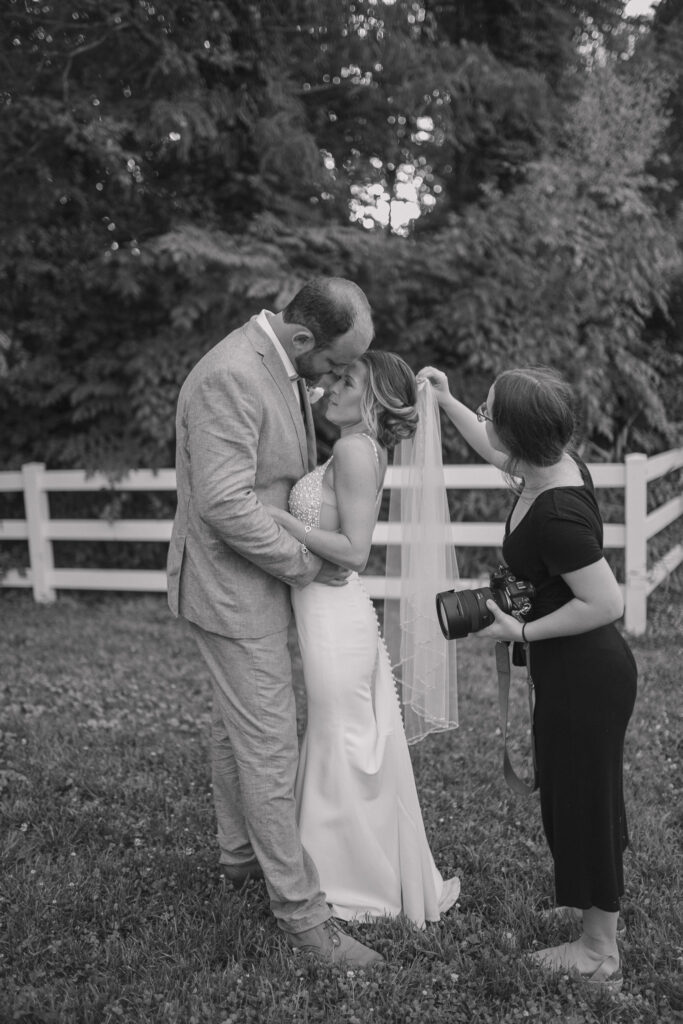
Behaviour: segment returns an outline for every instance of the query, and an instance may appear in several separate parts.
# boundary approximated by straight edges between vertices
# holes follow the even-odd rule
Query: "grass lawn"
[[[470,640],[459,644],[461,726],[456,732],[428,739],[412,752],[426,825],[437,864],[446,876],[459,869],[464,889],[458,908],[420,933],[398,920],[349,927],[384,954],[388,965],[367,974],[308,963],[289,953],[270,914],[263,883],[251,883],[238,894],[224,881],[218,865],[208,767],[209,685],[207,673],[183,624],[170,617],[163,597],[63,596],[52,606],[36,606],[26,593],[0,592],[0,818],[0,1024],[177,1024],[365,1024],[369,1022],[443,1024],[526,1021],[603,1022],[683,1021],[683,705],[680,682],[683,648],[679,582],[656,592],[648,635],[632,644],[641,670],[639,698],[626,743],[626,795],[632,841],[626,860],[625,936],[621,944],[625,985],[620,997],[591,992],[573,977],[547,976],[526,962],[523,952],[572,938],[569,931],[539,913],[552,905],[551,862],[541,831],[537,798],[515,798],[503,783],[493,646]],[[515,685],[513,759],[518,767],[527,763],[524,685],[520,676]]]

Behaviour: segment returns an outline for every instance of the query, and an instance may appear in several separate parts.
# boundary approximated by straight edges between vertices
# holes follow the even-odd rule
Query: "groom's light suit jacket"
[[[304,398],[304,416],[277,350],[254,318],[213,347],[190,372],[180,392],[176,422],[177,507],[168,556],[168,597],[170,610],[208,631],[235,638],[257,638],[285,629],[291,614],[289,586],[304,586],[316,576],[321,563],[272,520],[262,504],[285,508],[292,485],[315,465],[315,440],[310,405]]]

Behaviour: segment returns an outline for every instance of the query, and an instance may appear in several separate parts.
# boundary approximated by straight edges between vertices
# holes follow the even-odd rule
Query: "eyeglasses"
[[[492,417],[488,413],[486,402],[483,402],[476,410],[476,417],[478,422],[482,423],[486,421],[493,422]]]

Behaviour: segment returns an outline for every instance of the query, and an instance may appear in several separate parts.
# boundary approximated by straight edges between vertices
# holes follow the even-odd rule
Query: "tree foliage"
[[[527,168],[526,180],[508,194],[492,193],[485,203],[470,207],[433,240],[414,273],[421,255],[417,250],[409,282],[411,310],[422,309],[414,324],[423,352],[434,349],[469,389],[469,373],[474,370],[488,378],[514,361],[554,364],[576,382],[583,401],[585,429],[595,452],[621,458],[626,448],[649,449],[655,438],[660,445],[677,441],[675,425],[670,423],[658,390],[660,379],[643,336],[644,325],[655,312],[665,310],[672,276],[681,269],[680,252],[670,230],[663,225],[647,196],[655,182],[645,169],[668,124],[661,111],[661,94],[667,83],[628,83],[607,66],[587,77],[584,92],[569,114],[560,146]],[[432,274],[432,260],[440,267],[438,281]]]
[[[378,343],[407,353],[410,363],[441,362],[452,370],[464,397],[473,397],[488,375],[516,360],[550,361],[571,373],[584,397],[587,429],[596,448],[613,457],[634,446],[651,450],[672,441],[672,392],[658,395],[661,377],[681,368],[670,335],[680,261],[673,221],[683,183],[679,136],[671,115],[680,99],[680,78],[674,74],[680,1],[664,0],[653,30],[643,29],[630,61],[611,58],[625,39],[620,0],[540,0],[532,5],[362,0],[230,0],[45,0],[39,5],[9,0],[0,14],[5,73],[0,94],[5,157],[0,194],[4,246],[0,254],[0,463],[8,467],[30,459],[118,471],[134,465],[168,465],[172,462],[174,409],[180,383],[195,360],[223,334],[263,305],[277,307],[310,275],[331,272],[356,279],[369,293],[376,314]],[[409,186],[422,213],[411,229],[380,217],[381,204],[400,200]]]
[[[661,219],[672,223],[679,247],[683,248],[683,217],[680,212],[683,199],[683,0],[661,0],[656,9],[650,31],[643,29],[629,67],[631,74],[639,79],[658,74],[664,83],[665,107],[668,117],[662,144],[652,155],[648,167],[661,186],[653,195]],[[648,321],[643,341],[651,349],[651,365],[658,375],[662,397],[671,419],[680,423],[683,419],[683,390],[681,386],[681,371],[683,364],[683,267],[679,267],[670,288],[666,310],[657,311]]]

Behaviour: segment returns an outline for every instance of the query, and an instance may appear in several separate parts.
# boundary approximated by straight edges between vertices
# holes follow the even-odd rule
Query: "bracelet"
[[[301,544],[302,551],[309,554],[309,550],[306,543],[307,536],[311,532],[313,528],[309,523],[304,526],[304,539]]]
[[[522,638],[522,642],[526,643],[528,642],[525,635],[525,630],[528,623],[524,622],[522,626],[522,632],[521,634]]]

